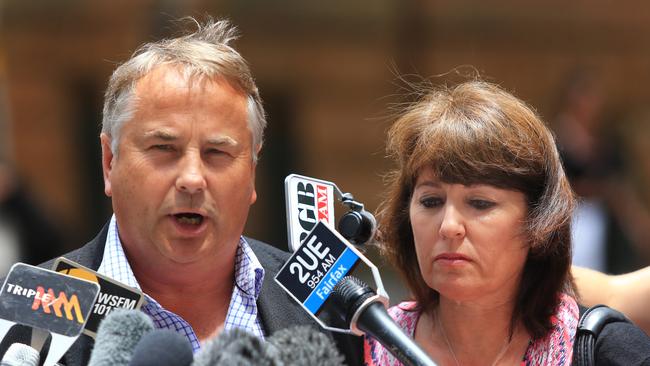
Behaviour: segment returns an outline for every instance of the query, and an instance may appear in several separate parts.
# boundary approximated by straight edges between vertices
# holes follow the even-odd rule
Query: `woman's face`
[[[441,296],[456,301],[474,301],[503,303],[514,300],[529,249],[523,233],[523,227],[527,212],[525,196],[522,192],[502,189],[489,185],[476,185],[446,184],[437,179],[430,168],[425,168],[418,177],[410,204],[409,213],[419,266],[425,282],[429,287],[439,292]]]

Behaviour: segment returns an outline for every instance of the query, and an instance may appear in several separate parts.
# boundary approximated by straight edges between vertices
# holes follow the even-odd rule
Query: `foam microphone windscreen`
[[[145,334],[135,347],[129,366],[188,366],[192,364],[193,358],[193,352],[192,347],[187,338],[175,331],[168,329],[157,329]]]
[[[249,366],[253,365],[266,366],[279,366],[283,365],[279,359],[275,350],[267,345],[262,339],[246,331],[238,329],[223,330],[218,336],[207,342],[195,356],[193,366],[215,366],[219,365],[238,366]]]
[[[4,356],[0,362],[0,366],[36,366],[39,364],[40,358],[39,352],[30,346],[25,344],[19,343],[13,343],[7,350]]]
[[[280,359],[284,365],[337,366],[344,365],[344,358],[340,353],[332,340],[316,328],[308,326],[297,326],[283,329],[274,333],[271,337],[268,338],[268,342],[276,348]]]
[[[147,333],[153,330],[154,326],[150,318],[145,314],[140,311],[134,310],[115,309],[101,321],[98,329],[94,348],[92,352],[88,366],[127,366],[132,358],[134,349],[142,337]]]

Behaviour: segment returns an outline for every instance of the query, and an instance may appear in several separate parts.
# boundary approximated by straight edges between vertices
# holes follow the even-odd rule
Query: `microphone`
[[[103,321],[99,324],[94,348],[91,354],[88,366],[127,366],[133,355],[135,347],[144,335],[152,331],[154,327],[151,319],[145,314],[140,311],[119,309],[115,309],[105,317]]]
[[[435,366],[435,364],[429,357],[411,338],[407,336],[388,314],[385,307],[378,299],[374,291],[359,279],[346,275],[334,288],[331,295],[332,305],[338,315],[349,325],[352,330],[359,330],[365,334],[373,337],[405,365],[418,366]]]
[[[66,275],[91,281],[97,283],[100,287],[99,294],[82,332],[95,339],[99,324],[113,309],[120,308],[134,310],[139,310],[144,302],[145,298],[144,294],[139,290],[126,285],[73,261],[63,257],[59,257],[55,261],[52,269],[58,273],[62,273]]]
[[[52,339],[43,365],[50,366],[60,360],[80,335],[94,304],[99,292],[99,284],[75,278],[37,267],[21,263],[16,263],[8,274],[0,291],[0,339],[9,333],[15,324],[20,324],[48,332]]]
[[[265,341],[249,332],[239,329],[224,331],[218,336],[205,344],[201,352],[196,355],[192,366],[217,366],[221,365],[250,366],[254,365],[269,366],[300,366],[304,365],[317,366],[339,366],[344,364],[344,358],[339,352],[333,341],[324,334],[313,327],[305,326],[286,328],[276,332]]]
[[[7,350],[4,356],[0,362],[0,366],[35,366],[39,365],[40,357],[39,352],[35,349],[26,344],[18,343],[13,343]]]
[[[283,365],[278,356],[277,350],[271,347],[260,338],[242,329],[235,328],[228,330],[222,331],[219,335],[206,343],[194,359],[193,366],[209,366],[222,365],[245,366],[259,365],[262,366],[278,366]]]
[[[295,326],[297,327],[286,328],[276,332],[272,336],[268,338],[268,343],[277,350],[279,358],[284,365],[301,365],[324,366],[339,366],[344,364],[345,359],[339,352],[333,341],[321,332],[314,328],[309,326]]]
[[[193,358],[193,350],[188,340],[183,336],[175,331],[168,329],[156,329],[144,335],[135,348],[129,366],[188,366],[192,364]]]
[[[339,233],[346,239],[355,245],[363,245],[371,241],[375,236],[377,229],[377,223],[375,217],[369,212],[364,209],[364,205],[362,203],[355,201],[354,197],[349,193],[344,193],[341,199],[342,203],[350,208],[348,212],[342,215],[337,226]]]

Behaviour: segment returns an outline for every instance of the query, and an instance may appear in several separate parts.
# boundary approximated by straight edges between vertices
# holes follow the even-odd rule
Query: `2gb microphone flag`
[[[346,244],[345,240],[339,233],[332,229],[323,221],[318,221],[299,247],[276,275],[275,280],[298,302],[310,313],[315,317],[329,296],[333,288],[346,274],[352,270],[359,261],[360,255],[350,244]]]
[[[340,195],[340,192],[334,183],[322,180],[294,174],[285,177],[285,197],[289,242],[290,249],[295,252],[308,234],[316,225],[320,221],[324,221],[334,227],[335,221],[334,202],[336,201],[335,192]]]

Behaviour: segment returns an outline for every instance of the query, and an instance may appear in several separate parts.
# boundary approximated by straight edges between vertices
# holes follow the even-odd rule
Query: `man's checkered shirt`
[[[264,336],[258,314],[256,301],[260,292],[264,276],[264,270],[245,239],[241,236],[235,258],[235,281],[230,303],[224,325],[225,330],[236,328],[244,329],[260,337]],[[126,257],[119,237],[116,219],[114,214],[110,221],[103,259],[98,272],[137,289],[141,289],[134,275]],[[190,324],[179,316],[163,308],[156,300],[145,294],[146,302],[140,309],[151,317],[156,327],[174,330],[186,336],[195,352],[199,350],[201,346],[199,341]]]

